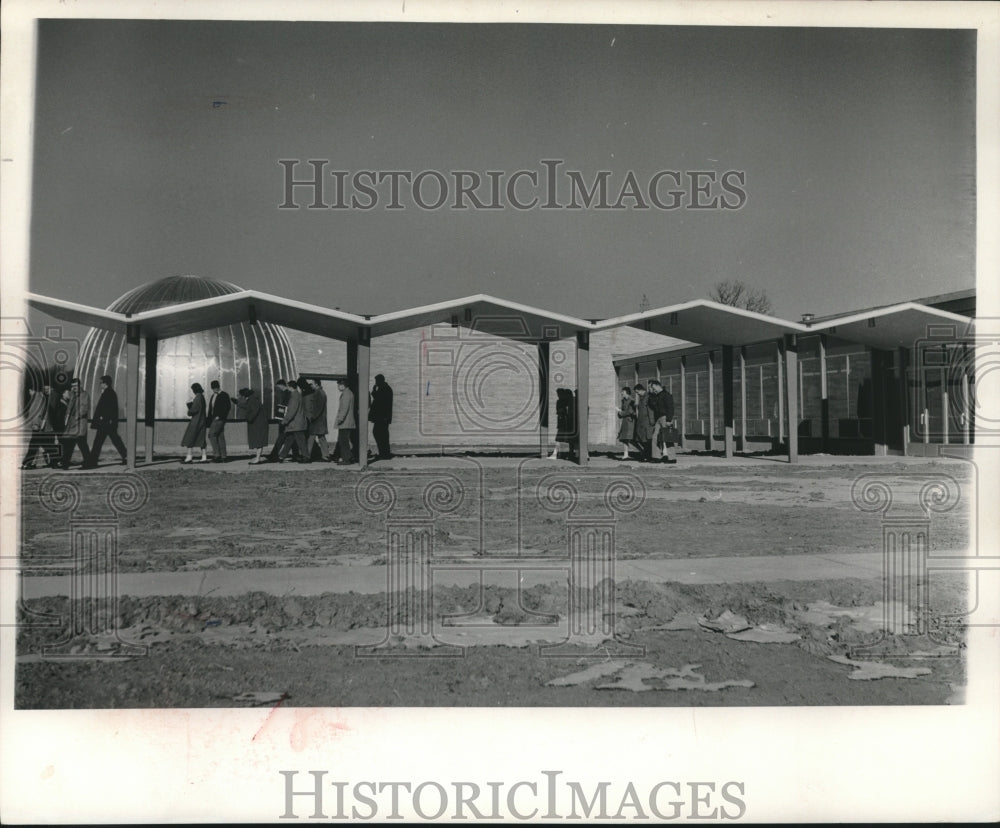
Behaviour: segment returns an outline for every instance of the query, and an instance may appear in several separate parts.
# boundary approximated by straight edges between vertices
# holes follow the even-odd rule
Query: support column
[[[707,354],[707,374],[708,396],[708,426],[706,430],[706,449],[710,452],[713,448],[713,440],[715,408],[714,391],[714,351],[709,350]]]
[[[871,403],[872,425],[872,435],[874,446],[874,455],[883,456],[888,453],[888,444],[889,440],[887,414],[888,410],[888,394],[889,390],[886,386],[886,380],[889,364],[888,353],[872,348],[871,353],[871,380],[872,394]]]
[[[741,439],[740,450],[746,453],[747,447],[747,411],[748,407],[747,402],[746,379],[746,363],[745,346],[741,346],[739,352],[739,358],[741,414]]]
[[[356,349],[355,366],[357,381],[356,387],[357,435],[356,444],[359,465],[362,470],[366,468],[368,464],[369,430],[368,420],[369,410],[370,366],[370,329],[366,327],[359,327]]]
[[[358,358],[358,343],[357,338],[349,338],[346,342],[346,370],[348,383],[352,385],[356,382],[357,378]]]
[[[579,331],[576,337],[576,372],[577,388],[576,411],[576,430],[578,441],[578,462],[582,465],[589,461],[589,331]]]
[[[733,382],[734,376],[733,367],[733,345],[722,345],[722,354],[723,417],[724,421],[724,450],[726,458],[732,458],[734,454],[735,435],[734,422],[734,405]]]
[[[548,455],[549,431],[549,386],[548,382],[550,351],[550,343],[546,341],[538,341],[537,346],[539,394],[538,422],[539,428],[539,443],[540,457],[544,458]]]
[[[126,410],[126,434],[127,468],[134,471],[136,465],[138,422],[138,387],[140,331],[138,325],[128,324],[126,332],[126,348],[127,374],[125,406]]]
[[[961,393],[962,405],[961,420],[962,442],[965,446],[970,444],[970,434],[972,402],[970,398],[970,387],[968,370],[964,367],[961,373]],[[962,365],[967,366],[967,346],[963,345]]]
[[[830,434],[829,409],[827,363],[826,353],[827,349],[827,334],[821,334],[819,338],[819,352],[821,399],[821,448],[824,453],[828,453]]]
[[[687,361],[686,356],[680,356],[680,414],[678,419],[680,444],[681,449],[686,449],[686,409],[687,405],[686,382],[686,365]]]
[[[145,337],[145,344],[144,409],[145,421],[145,454],[147,463],[152,463],[154,459],[156,384],[158,341],[155,337]]]
[[[759,363],[758,368],[759,396],[759,411],[761,420],[765,419],[765,407],[764,386],[763,365]],[[770,418],[768,416],[767,421],[767,437],[771,436]]]
[[[786,334],[784,339],[785,361],[785,373],[788,419],[788,455],[790,464],[798,461],[798,424],[799,420],[798,399],[798,364],[797,360],[798,348],[797,336],[793,334]]]
[[[912,409],[908,376],[909,364],[909,352],[907,348],[901,346],[898,351],[899,365],[899,387],[902,430],[902,450],[904,456],[909,454],[909,449],[912,433],[911,426],[912,422],[911,415]]]
[[[947,381],[947,375],[948,355],[944,348],[942,348],[944,360],[943,366],[940,370],[940,378],[942,393],[942,424],[941,443],[946,446],[949,442],[949,434],[950,430],[949,417],[949,397]]]
[[[783,340],[779,339],[776,344],[776,369],[777,391],[777,420],[778,442],[779,446],[784,444],[785,438],[785,417],[784,394],[783,362],[784,348]]]
[[[926,381],[927,377],[926,353],[924,349],[920,348],[915,350],[916,363],[918,367],[919,398],[921,407],[921,423],[922,439],[924,444],[929,444],[930,440],[930,428],[928,398]]]

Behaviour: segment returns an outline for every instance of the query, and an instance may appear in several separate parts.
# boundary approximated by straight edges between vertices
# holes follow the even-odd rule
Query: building
[[[154,343],[233,325],[282,327],[314,347],[316,360],[301,359],[299,372],[343,372],[357,390],[370,388],[372,374],[383,373],[398,391],[392,439],[428,447],[530,446],[545,455],[552,449],[553,388],[573,388],[584,416],[577,420],[581,462],[587,462],[589,446],[614,443],[617,386],[659,375],[677,399],[685,449],[720,450],[730,457],[736,451],[779,450],[795,462],[801,444],[804,451],[936,453],[943,445],[960,448],[974,444],[975,328],[973,291],[830,316],[791,322],[702,299],[602,320],[586,320],[481,294],[373,316],[362,316],[251,290],[238,291],[129,313],[29,294],[28,305],[58,319],[85,324],[123,337],[118,363],[125,366],[124,404],[130,463],[136,460],[139,410],[144,410],[146,462],[160,445],[178,445],[157,435],[158,372],[149,368]],[[358,422],[367,423],[368,394],[357,394]],[[363,465],[367,458],[368,428],[358,434]],[[144,405],[140,407],[139,378],[145,363]],[[631,353],[613,359],[619,347]]]
[[[945,445],[952,454],[975,442],[975,407],[974,336],[970,330],[975,312],[975,290],[964,290],[906,303],[820,317],[803,315],[804,332],[796,334],[794,420],[800,452],[937,455]],[[614,372],[622,384],[658,378],[674,396],[686,450],[726,450],[724,346],[686,343],[613,357]],[[788,446],[787,384],[782,373],[790,369],[786,340],[768,340],[736,345],[730,392],[735,402],[731,427],[738,452],[779,451]],[[920,308],[941,311],[948,315],[921,314]]]
[[[295,360],[292,347],[283,328],[269,323],[252,324],[239,322],[162,339],[144,339],[140,346],[139,363],[139,407],[154,419],[165,422],[187,419],[186,404],[191,398],[190,386],[197,381],[207,390],[211,381],[217,378],[224,389],[232,393],[245,386],[259,390],[264,406],[271,411],[274,382],[277,378],[295,376]],[[129,315],[241,293],[242,288],[230,283],[191,275],[168,277],[142,285],[126,293],[108,306],[109,311]],[[125,332],[93,327],[83,341],[75,373],[85,389],[94,394],[99,393],[99,379],[105,375],[112,376],[115,387],[124,388],[126,380]],[[146,404],[146,371],[154,371],[156,393],[149,412]]]

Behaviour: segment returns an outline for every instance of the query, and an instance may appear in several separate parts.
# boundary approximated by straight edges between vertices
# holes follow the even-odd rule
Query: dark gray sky
[[[139,283],[190,272],[345,310],[372,314],[481,291],[587,318],[636,311],[644,293],[655,306],[704,297],[719,278],[740,278],[769,292],[777,315],[833,312],[971,287],[975,282],[975,35],[974,31],[522,25],[290,23],[60,20],[40,23],[32,239],[31,290],[103,306]],[[375,210],[278,210],[284,181],[279,159],[329,159],[331,170],[542,170],[541,159],[562,159],[588,181],[607,169],[613,201],[631,169],[643,184],[659,170],[745,170],[747,202],[740,210],[420,210],[387,210],[388,184]]]

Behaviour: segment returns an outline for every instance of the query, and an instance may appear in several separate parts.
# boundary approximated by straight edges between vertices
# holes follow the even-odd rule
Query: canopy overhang
[[[706,300],[698,300],[604,320],[596,324],[595,329],[602,330],[627,325],[693,343],[704,345],[740,345],[781,338],[786,334],[806,333],[809,329],[804,325]]]
[[[883,350],[890,350],[902,347],[913,348],[930,339],[940,342],[942,335],[947,336],[950,329],[956,341],[963,341],[974,336],[975,319],[915,303],[904,303],[898,305],[837,317],[809,327],[810,333],[825,333],[852,342]]]
[[[596,330],[593,322],[485,295],[480,294],[458,299],[371,317],[372,336],[381,336],[424,327],[442,324],[468,328],[472,335],[487,334],[527,341],[549,341],[571,337],[583,331]]]
[[[129,314],[114,312],[32,294],[28,294],[29,305],[61,320],[124,333],[129,326],[137,326],[140,336],[160,339],[165,339],[240,323],[269,322],[277,325],[344,341],[357,338],[360,330],[369,326],[364,317],[332,309],[328,309],[251,290]]]
[[[109,330],[119,333],[125,333],[128,322],[124,314],[31,293],[27,293],[26,300],[29,306],[61,321],[102,329]]]
[[[522,341],[552,341],[627,325],[697,345],[745,345],[782,339],[786,335],[826,334],[878,349],[913,347],[932,336],[938,342],[945,331],[951,328],[957,341],[973,337],[975,319],[911,302],[826,319],[819,323],[798,323],[704,300],[699,300],[593,322],[481,294],[371,317],[325,308],[252,290],[247,291],[130,314],[125,314],[32,293],[26,294],[29,306],[62,321],[123,333],[132,325],[141,336],[163,339],[238,323],[266,322],[342,341],[356,340],[366,331],[375,337],[441,324],[468,328],[470,334],[496,335]]]

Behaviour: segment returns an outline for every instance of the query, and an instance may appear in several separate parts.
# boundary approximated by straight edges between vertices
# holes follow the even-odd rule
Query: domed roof
[[[294,353],[283,328],[267,322],[246,322],[161,340],[157,344],[155,418],[160,419],[185,419],[191,383],[197,382],[207,389],[211,380],[218,379],[224,391],[234,394],[244,386],[258,391],[267,411],[272,409],[274,382],[279,378],[296,376]],[[111,303],[107,309],[118,312],[133,313],[240,292],[240,287],[228,282],[190,275],[174,275],[134,288]],[[100,376],[111,375],[123,405],[127,370],[124,335],[105,330],[92,329],[83,340],[76,372],[84,388],[97,398]],[[144,338],[141,342],[139,396],[141,417],[144,410],[146,358]]]
[[[192,275],[175,275],[142,285],[127,292],[110,304],[108,310],[123,313],[137,313],[169,306],[241,292],[242,288],[231,283]]]

